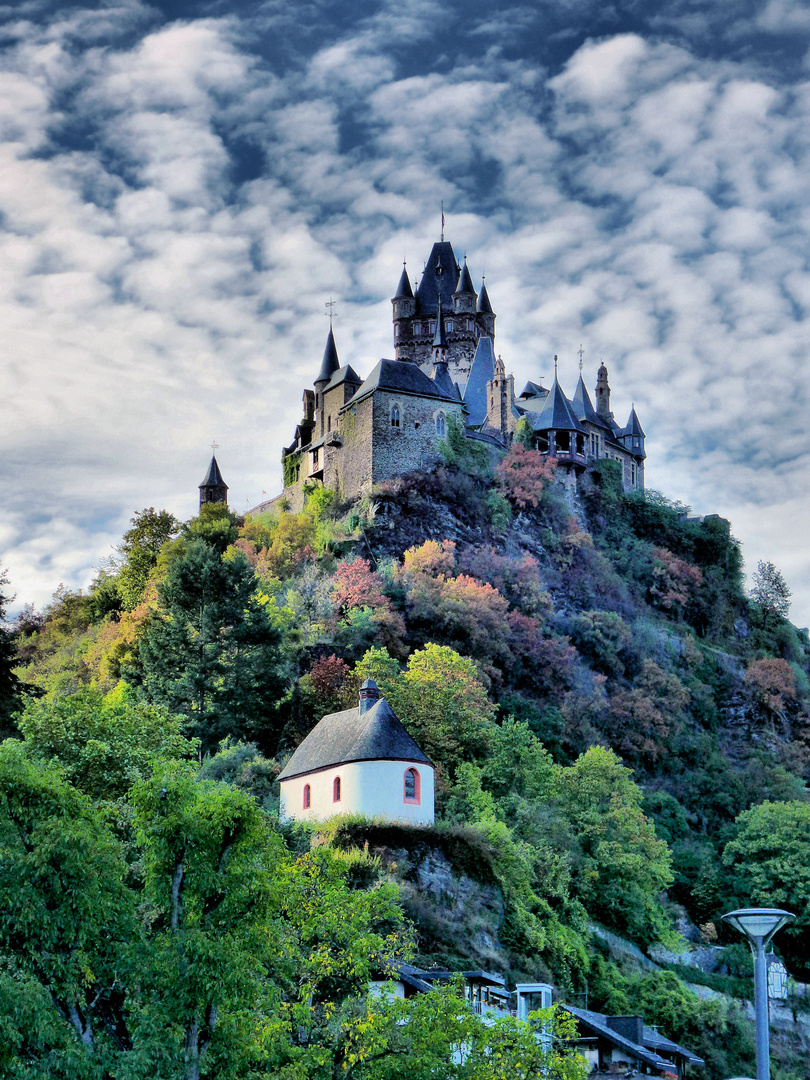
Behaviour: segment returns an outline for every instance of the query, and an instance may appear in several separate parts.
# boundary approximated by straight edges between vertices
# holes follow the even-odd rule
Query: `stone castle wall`
[[[372,463],[372,481],[375,483],[412,470],[431,470],[441,463],[439,445],[444,435],[437,431],[436,419],[440,414],[444,417],[445,433],[449,416],[454,416],[462,421],[462,406],[460,402],[442,401],[406,395],[388,391],[377,391],[373,397],[374,403]],[[391,412],[395,403],[400,409],[400,428],[391,425]]]

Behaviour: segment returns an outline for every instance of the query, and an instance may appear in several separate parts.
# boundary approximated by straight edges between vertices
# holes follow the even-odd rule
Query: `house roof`
[[[478,342],[463,395],[463,399],[468,411],[467,423],[475,428],[485,423],[487,415],[487,385],[494,377],[495,357],[493,340],[489,337],[481,337]]]
[[[213,455],[203,482],[199,486],[200,488],[209,487],[229,487],[225,483],[218,465],[215,455]]]
[[[315,382],[316,384],[324,381],[328,382],[336,371],[338,371],[340,366],[335,341],[331,324],[323,356],[320,370]]]
[[[356,404],[377,390],[384,390],[424,397],[430,397],[458,402],[457,394],[442,389],[415,364],[404,361],[381,359],[375,367],[346,407]]]
[[[398,760],[432,765],[431,761],[408,733],[384,698],[379,698],[374,705],[363,712],[358,707],[324,716],[298,747],[279,776],[280,781],[349,762],[377,760]]]
[[[554,430],[583,432],[584,430],[574,412],[571,404],[563,392],[556,377],[540,412],[531,416],[531,422],[534,430]]]
[[[324,389],[324,394],[330,390],[335,388],[345,382],[358,386],[362,385],[362,380],[350,365],[346,365],[336,370],[328,384]]]
[[[671,1068],[672,1063],[661,1057],[653,1051],[631,1041],[607,1026],[607,1018],[602,1014],[575,1008],[566,1004],[562,1006],[584,1026],[613,1045],[630,1053],[644,1064],[660,1069]]]

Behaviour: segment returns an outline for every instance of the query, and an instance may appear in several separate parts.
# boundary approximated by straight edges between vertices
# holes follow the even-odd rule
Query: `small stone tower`
[[[203,482],[199,485],[200,497],[200,507],[207,503],[227,503],[228,486],[224,481],[215,456],[213,454],[208,470]]]
[[[611,417],[610,400],[610,388],[608,382],[608,371],[603,361],[598,370],[595,392],[596,404],[596,412],[602,417],[606,419]]]
[[[513,409],[515,401],[514,388],[514,378],[512,374],[507,375],[503,361],[499,354],[495,362],[493,379],[487,385],[488,410],[487,417],[487,425],[499,431],[502,439],[508,446],[514,427]]]
[[[314,413],[316,425],[319,425],[319,433],[321,437],[325,434],[324,427],[323,392],[334,374],[340,366],[333,331],[331,323],[319,373],[314,383],[315,391]]]

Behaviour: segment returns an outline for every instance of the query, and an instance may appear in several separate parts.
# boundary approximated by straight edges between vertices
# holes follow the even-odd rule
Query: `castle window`
[[[309,809],[311,806],[311,787],[309,784],[305,784],[303,791],[303,809]]]
[[[418,321],[413,324],[413,335],[421,335],[421,325]]]
[[[446,333],[453,333],[454,329],[454,324],[452,320],[446,320]]]
[[[421,805],[421,780],[419,771],[412,767],[407,769],[404,775],[404,802],[417,805]]]
[[[394,404],[391,410],[391,427],[399,429],[401,426],[401,416],[399,406]]]
[[[432,334],[435,333],[436,325],[434,321],[430,321],[428,325],[428,332]]]
[[[469,331],[473,331],[475,327],[475,325],[474,320],[468,318],[467,323],[467,330]]]
[[[327,429],[330,433],[331,431],[331,414],[328,418],[327,423]]]
[[[319,449],[315,449],[312,456],[313,458],[313,470],[317,470],[319,466]]]
[[[335,776],[333,783],[333,802],[337,803],[341,801],[341,779],[339,776]]]
[[[446,427],[444,413],[439,413],[436,417],[435,423],[436,425],[436,432],[438,436],[443,438],[446,433]]]
[[[400,332],[401,328],[399,324],[395,324],[395,338],[399,338],[400,336]]]

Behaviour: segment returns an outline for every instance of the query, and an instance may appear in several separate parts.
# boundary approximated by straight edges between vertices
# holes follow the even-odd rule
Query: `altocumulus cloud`
[[[807,20],[804,5],[776,0],[756,6],[683,3],[643,25],[633,12],[589,3],[463,6],[419,0],[404,10],[388,0],[346,12],[324,1],[290,9],[276,3],[200,5],[195,19],[131,0],[85,7],[32,3],[5,9],[0,96],[0,291],[3,496],[0,554],[21,600],[44,601],[60,581],[85,586],[135,510],[154,504],[189,517],[213,437],[237,510],[279,488],[278,453],[297,418],[301,387],[314,376],[326,331],[323,302],[337,299],[340,356],[362,372],[391,351],[389,299],[405,255],[415,277],[437,233],[439,201],[448,209],[448,234],[479,280],[483,270],[499,317],[498,348],[520,381],[548,371],[558,352],[563,382],[573,390],[580,343],[591,380],[601,357],[609,366],[618,416],[634,401],[650,437],[649,482],[699,510],[729,515],[751,565],[761,556],[778,562],[794,587],[799,622],[810,617],[810,562],[803,550],[810,519],[804,493],[810,449],[807,415],[809,270]]]

